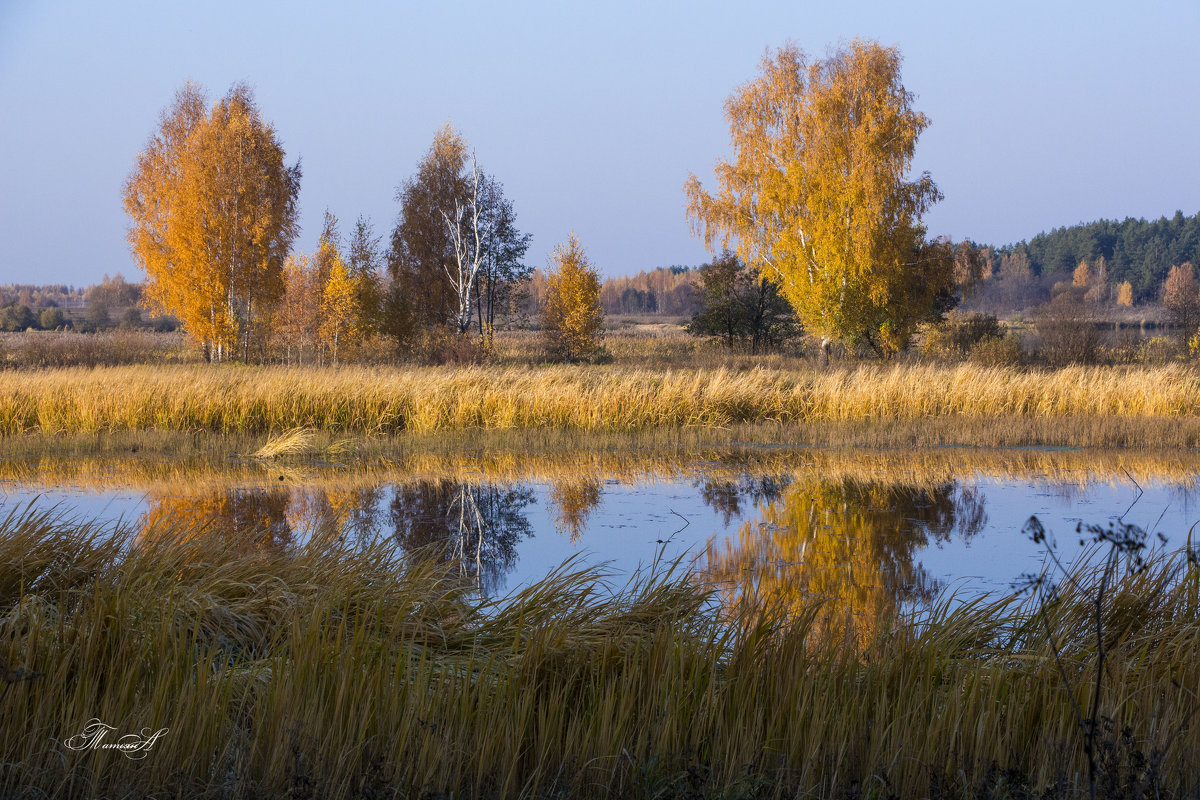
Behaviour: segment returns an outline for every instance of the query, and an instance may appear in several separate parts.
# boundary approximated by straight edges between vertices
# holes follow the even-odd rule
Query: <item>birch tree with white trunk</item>
[[[473,314],[472,294],[479,273],[485,261],[487,253],[482,243],[486,238],[480,224],[480,177],[475,157],[472,153],[471,192],[465,206],[456,200],[454,217],[442,212],[453,249],[453,261],[443,265],[457,298],[457,309],[455,323],[459,333],[464,335],[469,329]]]

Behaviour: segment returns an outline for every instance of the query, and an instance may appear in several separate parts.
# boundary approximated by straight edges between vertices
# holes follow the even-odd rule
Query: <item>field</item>
[[[1071,367],[1053,370],[900,364],[794,369],[704,370],[569,366],[511,367],[314,368],[189,366],[72,368],[0,372],[0,433],[7,436],[159,432],[266,434],[302,427],[358,435],[391,435],[479,429],[556,429],[585,432],[775,425],[779,429],[766,438],[870,444],[1088,445],[1194,446],[1200,439],[1200,374],[1186,367]]]

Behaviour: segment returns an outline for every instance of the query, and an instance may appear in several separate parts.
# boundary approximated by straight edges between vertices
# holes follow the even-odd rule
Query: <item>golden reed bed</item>
[[[357,368],[312,369],[198,366],[79,368],[0,374],[0,435],[138,431],[193,431],[254,434],[307,426],[323,430],[365,433],[426,432],[463,429],[559,428],[586,431],[625,431],[684,426],[716,427],[769,421],[789,423],[921,422],[945,418],[1047,421],[1065,418],[1103,420],[1188,420],[1200,413],[1200,373],[1181,367],[1132,368],[1076,367],[1045,371],[959,366],[947,367],[907,365],[801,370],[655,370],[612,367],[459,367],[388,369]]]

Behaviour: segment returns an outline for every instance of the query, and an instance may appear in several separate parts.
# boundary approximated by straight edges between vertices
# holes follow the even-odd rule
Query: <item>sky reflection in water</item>
[[[500,595],[543,576],[572,556],[609,565],[615,582],[657,559],[696,558],[696,568],[729,599],[749,592],[774,603],[803,604],[815,597],[831,600],[848,614],[873,616],[934,599],[949,589],[969,596],[984,591],[1006,591],[1021,574],[1039,570],[1044,552],[1020,533],[1029,515],[1038,515],[1069,559],[1080,551],[1075,523],[1103,523],[1119,517],[1168,536],[1167,548],[1181,548],[1200,513],[1195,482],[1179,478],[1062,481],[1039,477],[990,476],[975,471],[918,483],[854,475],[714,470],[705,465],[681,466],[667,477],[604,479],[593,476],[552,480],[467,481],[455,479],[359,481],[344,488],[329,480],[311,485],[208,485],[196,488],[95,488],[18,479],[0,480],[0,499],[6,512],[34,500],[82,517],[149,525],[172,516],[202,523],[208,532],[254,548],[286,547],[315,535],[343,535],[357,539],[390,536],[404,549],[435,548],[485,594]]]

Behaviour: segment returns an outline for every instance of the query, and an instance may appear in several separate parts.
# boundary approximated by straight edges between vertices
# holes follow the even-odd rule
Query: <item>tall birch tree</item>
[[[251,349],[261,341],[269,310],[283,294],[282,265],[298,230],[296,202],[301,174],[299,163],[287,167],[283,149],[272,127],[263,120],[248,86],[238,84],[208,109],[203,89],[190,82],[178,92],[172,105],[161,115],[159,128],[139,155],[124,188],[124,205],[130,218],[129,241],[133,255],[147,275],[146,300],[155,311],[176,316],[211,359],[250,358]]]
[[[829,342],[865,343],[884,356],[904,347],[921,318],[933,313],[936,297],[947,290],[953,273],[952,250],[943,243],[926,243],[921,217],[941,196],[928,174],[909,176],[918,135],[930,124],[926,116],[913,108],[913,95],[900,83],[900,52],[871,41],[854,40],[821,59],[811,59],[792,44],[764,57],[761,76],[739,88],[725,103],[734,158],[716,162],[717,191],[709,193],[693,174],[685,185],[690,219],[712,252],[733,244],[744,263],[778,277],[785,293],[806,328]]]

